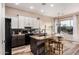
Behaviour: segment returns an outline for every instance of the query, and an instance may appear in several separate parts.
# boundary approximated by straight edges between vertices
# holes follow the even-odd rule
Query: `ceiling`
[[[6,3],[5,5],[9,7],[11,7],[19,9],[26,11],[27,11],[40,14],[46,16],[53,16],[51,17],[55,16],[67,14],[77,12],[79,11],[79,3],[49,3],[45,3],[45,5],[42,5],[42,3],[20,3],[16,5],[15,3]],[[50,4],[53,4],[55,6],[51,7],[50,7]],[[31,9],[30,10],[30,6],[35,7]],[[40,11],[43,10],[42,12]]]

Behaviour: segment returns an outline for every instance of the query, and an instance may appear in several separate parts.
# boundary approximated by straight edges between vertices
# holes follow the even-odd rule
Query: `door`
[[[11,55],[11,19],[7,18],[5,18],[5,55]]]

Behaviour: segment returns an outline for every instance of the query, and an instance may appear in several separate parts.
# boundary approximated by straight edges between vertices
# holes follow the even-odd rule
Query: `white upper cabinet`
[[[24,24],[25,18],[24,16],[19,16],[19,28],[24,28]]]
[[[11,17],[12,21],[11,22],[11,27],[14,28],[19,28],[30,27],[35,28],[39,28],[39,20],[35,19],[37,18],[30,17],[18,16],[20,17],[15,16],[17,17]]]
[[[26,17],[25,19],[24,26],[27,27],[38,28],[39,23],[37,19],[32,17]]]
[[[32,21],[31,17],[25,17],[25,23],[24,21],[25,27],[29,27],[32,26]]]
[[[32,23],[31,18],[31,17],[28,17],[28,26],[31,26],[31,21]]]
[[[32,18],[30,18],[30,26],[33,27],[33,25],[34,21],[33,23],[34,19]]]
[[[29,26],[28,17],[25,17],[24,23],[24,27],[28,27]]]
[[[18,28],[18,17],[11,17],[11,28]]]

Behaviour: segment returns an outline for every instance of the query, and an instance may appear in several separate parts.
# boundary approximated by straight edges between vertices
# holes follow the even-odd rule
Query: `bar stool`
[[[51,52],[50,54],[54,54],[54,55],[60,55],[60,54],[63,54],[63,45],[62,42],[60,40],[56,41],[56,40],[54,40],[50,42],[50,47],[49,47]],[[59,38],[58,38],[59,39]]]
[[[50,38],[48,39],[46,39],[45,44],[45,51],[47,55],[55,54],[54,53],[54,51],[52,49],[51,44],[53,44],[53,37],[52,39]]]

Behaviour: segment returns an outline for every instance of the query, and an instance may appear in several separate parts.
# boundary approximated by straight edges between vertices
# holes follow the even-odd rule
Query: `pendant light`
[[[40,17],[37,17],[37,19],[39,22],[39,35],[40,33]]]
[[[60,13],[58,13],[58,27],[57,31],[60,35],[61,29],[61,28],[60,25],[61,27],[60,18],[59,20]]]
[[[18,30],[17,28],[18,31],[18,35],[19,33],[19,14],[17,14],[18,21],[17,26],[18,24]]]

